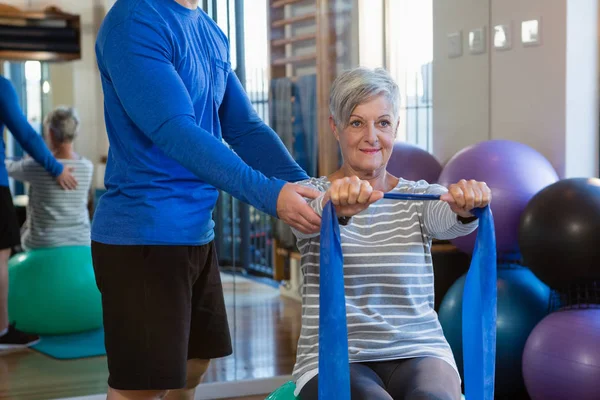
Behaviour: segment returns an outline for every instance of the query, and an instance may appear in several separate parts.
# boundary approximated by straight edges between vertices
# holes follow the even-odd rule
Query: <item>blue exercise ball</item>
[[[538,322],[542,320],[549,312],[550,289],[529,270],[522,267],[499,267],[497,274],[497,325],[496,377],[495,392],[499,398],[516,398],[526,392],[522,374],[522,356],[526,341],[529,335]],[[463,361],[462,330],[462,299],[466,275],[462,275],[449,290],[442,301],[439,311],[439,319],[446,337],[451,347],[461,375],[464,380]]]
[[[75,333],[100,328],[102,324],[102,315],[101,296],[96,284],[91,255],[91,248],[84,246],[66,246],[54,248],[37,249],[18,254],[9,260],[9,318],[20,330],[43,335],[57,335]]]

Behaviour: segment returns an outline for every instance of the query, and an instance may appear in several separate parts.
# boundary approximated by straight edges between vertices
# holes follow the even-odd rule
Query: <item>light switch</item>
[[[474,29],[469,32],[469,49],[471,54],[481,54],[486,52],[486,47],[485,28],[480,28],[478,29]]]
[[[498,25],[494,26],[494,39],[493,37],[494,47],[498,50],[506,50],[510,49],[512,45],[511,28],[510,24],[503,25]]]
[[[462,56],[462,31],[452,33],[447,35],[448,41],[448,58],[454,58]]]
[[[539,19],[530,20],[522,21],[521,28],[521,40],[524,46],[535,46],[540,44],[541,40],[541,24]]]

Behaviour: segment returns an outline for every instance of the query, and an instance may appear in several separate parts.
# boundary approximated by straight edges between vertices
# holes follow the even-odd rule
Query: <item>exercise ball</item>
[[[296,387],[295,382],[289,381],[280,387],[268,396],[265,400],[295,400],[298,398],[294,394]]]
[[[96,285],[90,247],[80,246],[62,247],[30,250],[10,258],[8,267],[9,277],[9,318],[20,330],[45,335],[56,335],[80,332],[100,328],[102,324],[102,316],[101,297]]]
[[[519,242],[524,261],[537,277],[551,287],[557,289],[567,288],[572,284],[584,283],[594,280],[600,280],[600,247],[598,239],[600,232],[600,178],[573,178],[559,181],[542,190],[533,197],[523,212],[519,232]]]
[[[525,392],[521,371],[522,353],[528,336],[537,323],[547,315],[549,307],[550,291],[548,287],[536,278],[534,274],[526,268],[520,267],[505,268],[500,266],[497,277],[497,318],[496,325],[497,333],[496,370],[495,393],[501,398],[515,398]],[[464,381],[463,360],[462,325],[462,299],[466,275],[463,275],[448,291],[441,304],[439,312],[439,320],[446,338],[451,346],[460,373]]]
[[[579,310],[558,311],[549,315],[540,322],[531,333],[527,341],[523,356],[523,373],[527,390],[532,400],[591,400],[600,398],[600,309],[577,309]]]
[[[519,249],[518,237],[520,216],[530,199],[543,188],[557,181],[558,177],[550,162],[531,147],[517,142],[505,140],[490,140],[473,145],[462,150],[452,157],[444,167],[439,178],[439,183],[445,186],[456,183],[461,179],[483,181],[492,189],[492,202],[491,207],[494,217],[497,251],[500,256],[518,253]],[[461,250],[468,253],[472,253],[476,236],[475,232],[472,234],[454,239],[452,243]]]
[[[442,166],[434,156],[425,150],[417,146],[403,142],[398,142],[394,145],[392,154],[387,165],[387,169],[391,174],[405,179],[411,181],[425,180],[429,183],[436,183],[442,170]]]
[[[289,381],[283,385],[267,396],[265,400],[299,400],[294,394],[296,387],[295,382]],[[465,400],[464,395],[461,395],[461,400]]]

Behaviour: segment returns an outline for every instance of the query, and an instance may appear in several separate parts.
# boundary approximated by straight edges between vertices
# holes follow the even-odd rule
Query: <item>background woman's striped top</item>
[[[350,362],[363,362],[429,356],[443,359],[456,368],[452,352],[445,338],[434,307],[434,281],[431,251],[431,238],[450,239],[471,233],[477,226],[477,221],[467,224],[461,224],[446,202],[438,201],[403,201],[383,199],[351,218],[347,226],[340,226],[341,241],[344,255],[344,274]],[[294,230],[298,239],[303,277],[302,297],[303,301],[301,335],[298,342],[297,359],[293,374],[297,384],[296,395],[304,385],[318,373],[319,279],[319,265],[320,239],[318,235],[306,235]],[[414,182],[401,179],[393,192],[441,194],[448,190],[441,185],[430,185],[424,181]],[[325,192],[331,184],[326,178],[298,182]],[[318,214],[322,214],[321,197],[309,203]]]
[[[27,209],[27,219],[22,230],[22,245],[24,249],[78,245],[89,246],[91,242],[90,235],[90,220],[87,206],[93,171],[93,164],[89,160],[82,158],[78,160],[57,160],[66,167],[74,167],[73,174],[79,184],[75,190],[63,190],[52,176],[32,159],[26,159],[19,161],[5,161],[9,176],[17,180],[29,183],[29,203]]]

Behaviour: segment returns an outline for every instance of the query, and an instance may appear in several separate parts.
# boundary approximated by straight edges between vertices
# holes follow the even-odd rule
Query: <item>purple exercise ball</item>
[[[442,170],[442,166],[433,155],[417,146],[403,142],[396,142],[393,148],[393,151],[387,166],[387,170],[393,175],[411,181],[425,180],[429,183],[437,183],[438,178]]]
[[[444,167],[439,178],[439,183],[445,186],[456,183],[461,179],[483,181],[491,188],[492,194],[491,208],[494,218],[497,252],[504,255],[516,254],[519,252],[518,239],[520,216],[531,198],[539,191],[559,179],[556,172],[548,160],[534,149],[522,143],[506,140],[490,140],[473,145],[462,150],[452,157]],[[461,250],[467,253],[472,253],[476,236],[475,232],[469,235],[452,240],[453,244]]]
[[[577,310],[559,311],[551,314],[542,320],[531,333],[526,343],[523,355],[523,374],[526,387],[532,400],[591,400],[600,398],[600,309],[575,309]]]

